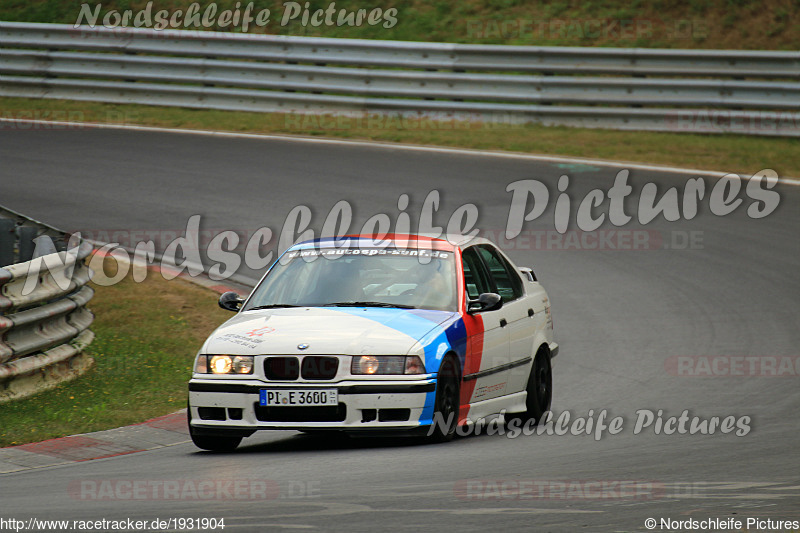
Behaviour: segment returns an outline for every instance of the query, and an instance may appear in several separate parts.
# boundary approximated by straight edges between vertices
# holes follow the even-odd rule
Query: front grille
[[[289,380],[297,380],[300,373],[300,365],[297,357],[268,357],[264,363],[264,368],[265,374],[268,380],[286,381]]]
[[[279,406],[262,406],[258,404],[254,405],[256,417],[259,421],[266,422],[340,422],[346,420],[346,405],[340,402],[337,406],[306,406],[308,407],[296,406],[287,407]]]
[[[301,373],[303,378],[309,380],[332,380],[336,375],[338,368],[339,361],[337,357],[307,356],[303,358]]]

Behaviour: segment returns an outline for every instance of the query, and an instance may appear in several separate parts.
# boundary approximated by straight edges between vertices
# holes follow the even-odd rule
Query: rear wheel
[[[460,386],[457,368],[452,358],[448,358],[442,364],[439,370],[437,379],[433,430],[428,437],[429,442],[446,442],[452,440],[455,434],[458,423],[458,414],[460,403]],[[436,422],[441,420],[441,424]]]
[[[518,413],[510,414],[506,416],[507,421],[516,420],[523,424],[527,423],[531,419],[535,425],[539,423],[544,413],[550,409],[552,398],[552,374],[550,360],[549,350],[543,349],[536,354],[528,380],[526,389],[527,393],[526,404],[527,410],[522,413]]]

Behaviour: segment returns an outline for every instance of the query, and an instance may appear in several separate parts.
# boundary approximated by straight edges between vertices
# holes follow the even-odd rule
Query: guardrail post
[[[18,248],[19,252],[18,262],[23,263],[31,260],[33,257],[35,246],[34,240],[38,234],[38,230],[36,227],[28,226],[22,226],[17,229],[19,240]]]
[[[9,219],[0,218],[0,267],[8,266],[14,263],[14,252],[15,234],[14,230],[16,225],[14,221]]]

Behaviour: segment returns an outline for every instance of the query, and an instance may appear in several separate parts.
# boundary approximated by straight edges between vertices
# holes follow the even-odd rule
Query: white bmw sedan
[[[197,356],[189,389],[189,427],[192,441],[203,450],[229,451],[257,430],[343,431],[347,432],[420,434],[434,441],[451,440],[458,425],[468,425],[502,412],[507,420],[538,420],[550,406],[552,394],[552,358],[557,354],[548,296],[530,268],[517,267],[487,239],[437,239],[413,235],[392,235],[378,243],[371,235],[315,240],[291,246],[269,270],[245,301],[233,292],[222,295],[219,305],[237,313],[209,336]]]

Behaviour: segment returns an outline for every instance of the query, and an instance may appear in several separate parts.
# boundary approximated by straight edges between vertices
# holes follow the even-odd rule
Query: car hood
[[[250,355],[296,354],[300,355],[323,354],[346,355],[350,354],[401,355],[407,354],[423,337],[440,324],[454,316],[455,312],[414,309],[344,307],[340,308],[285,308],[242,312],[222,325],[209,337],[203,348],[204,353]],[[300,345],[308,345],[303,350]]]

